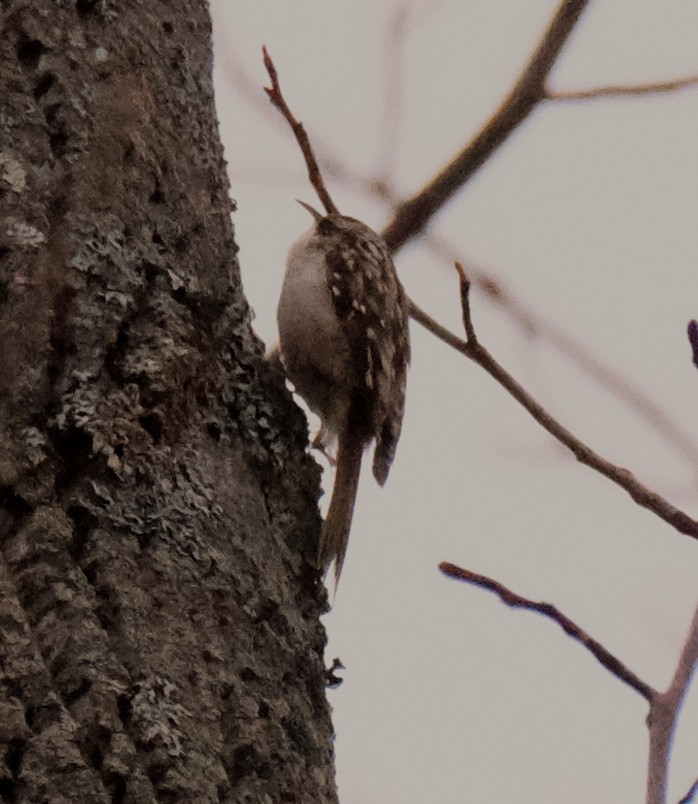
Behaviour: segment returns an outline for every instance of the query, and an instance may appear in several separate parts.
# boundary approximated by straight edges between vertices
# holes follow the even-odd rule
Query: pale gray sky
[[[627,494],[575,462],[489,378],[413,323],[413,356],[403,436],[390,479],[382,491],[365,471],[341,586],[328,625],[328,663],[337,654],[346,666],[344,686],[328,693],[333,707],[341,804],[482,803],[636,804],[644,798],[647,747],[644,700],[611,676],[549,621],[504,607],[492,595],[448,580],[435,569],[443,559],[495,577],[521,594],[555,603],[652,685],[667,685],[697,599],[698,544],[632,503]],[[413,194],[470,139],[506,94],[558,4],[549,0],[426,0],[338,3],[316,0],[213,0],[218,109],[231,179],[243,279],[262,339],[275,340],[275,312],[287,248],[310,224],[294,197],[316,204],[295,140],[265,98],[261,46],[266,43],[277,65],[286,98],[320,150],[336,155],[358,178],[388,178],[404,197]],[[548,105],[539,109],[436,220],[431,231],[452,244],[462,260],[492,272],[528,308],[570,334],[650,397],[698,443],[698,373],[692,366],[684,328],[698,313],[698,88],[669,95]],[[484,344],[555,415],[607,458],[618,462],[695,517],[697,465],[542,339],[532,338],[475,290],[472,300],[476,326]],[[608,0],[591,4],[552,76],[556,89],[660,80],[698,73],[696,0]],[[461,332],[457,281],[449,265],[418,244],[397,256],[398,270],[410,295],[443,323]],[[677,802],[698,775],[698,694],[688,699],[674,755],[669,801]],[[380,230],[391,210],[327,171],[325,176],[338,207]],[[400,8],[407,11],[407,34],[400,49],[389,45],[388,31]]]

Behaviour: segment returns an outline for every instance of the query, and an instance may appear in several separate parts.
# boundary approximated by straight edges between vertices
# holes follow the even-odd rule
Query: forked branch
[[[464,327],[468,340],[462,340],[442,326],[411,301],[409,303],[411,316],[440,339],[476,363],[495,379],[503,388],[521,404],[542,427],[572,452],[577,460],[593,469],[627,491],[637,504],[651,511],[678,531],[698,539],[698,522],[640,483],[631,472],[610,462],[594,451],[560,423],[521,386],[495,359],[477,339],[469,302],[470,284],[460,264],[456,263],[460,281],[462,310]]]
[[[492,591],[508,606],[536,612],[556,622],[568,635],[581,644],[610,672],[622,682],[642,695],[649,703],[647,722],[650,744],[647,781],[647,804],[665,804],[669,756],[680,708],[698,661],[698,608],[696,611],[670,686],[665,692],[660,693],[641,679],[602,645],[553,605],[524,598],[490,577],[481,575],[447,562],[442,562],[439,566],[440,570],[449,577]],[[680,803],[689,802],[696,791],[698,781]]]

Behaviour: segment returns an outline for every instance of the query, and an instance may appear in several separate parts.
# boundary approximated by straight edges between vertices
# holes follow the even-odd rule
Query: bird
[[[410,349],[407,302],[386,242],[381,236],[361,221],[335,212],[323,215],[305,202],[298,201],[314,218],[312,227],[293,244],[289,250],[277,314],[281,360],[290,381],[311,410],[320,417],[321,427],[318,440],[327,450],[336,441],[336,474],[330,505],[322,528],[317,555],[318,566],[323,572],[335,561],[335,579],[338,584],[345,558],[364,450],[374,443],[373,475],[381,486],[386,482],[401,432]]]

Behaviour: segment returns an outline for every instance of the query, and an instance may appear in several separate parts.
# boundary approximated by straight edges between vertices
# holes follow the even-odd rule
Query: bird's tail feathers
[[[336,474],[333,492],[328,513],[323,526],[319,548],[318,562],[321,569],[326,569],[334,558],[335,564],[335,582],[338,584],[345,558],[357,492],[364,445],[362,439],[351,432],[351,428],[347,428],[340,436],[338,445]]]

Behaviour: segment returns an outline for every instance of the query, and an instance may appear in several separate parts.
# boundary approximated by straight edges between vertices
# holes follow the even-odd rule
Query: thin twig
[[[492,356],[485,348],[478,344],[475,348],[472,358],[505,388],[545,429],[574,454],[577,460],[603,475],[628,492],[633,500],[640,506],[650,510],[677,530],[694,538],[698,538],[698,522],[672,505],[660,495],[650,490],[640,483],[630,471],[614,464],[600,456],[559,423],[517,383]]]
[[[460,286],[461,306],[463,313],[463,322],[466,333],[468,345],[472,348],[477,344],[477,337],[474,328],[470,311],[470,304],[469,297],[471,284],[460,262],[456,261],[454,264],[459,276]]]
[[[698,368],[698,321],[694,320],[691,320],[688,325],[687,331],[689,342],[691,346],[694,365]]]
[[[407,300],[409,315],[426,329],[442,341],[467,357],[472,358],[468,344],[445,327],[439,323],[408,297]]]
[[[580,643],[607,669],[620,680],[642,695],[650,703],[657,694],[655,690],[636,675],[597,641],[553,605],[548,603],[532,601],[517,594],[492,578],[466,570],[448,562],[442,562],[438,568],[448,576],[491,591],[497,594],[503,603],[513,608],[521,608],[539,613],[557,623],[567,634]]]
[[[691,87],[698,86],[698,75],[692,75],[683,78],[643,84],[629,85],[611,85],[581,90],[562,91],[546,90],[545,96],[546,100],[561,102],[590,100],[609,97],[638,96],[653,94],[663,94]]]
[[[338,209],[334,203],[324,183],[311,145],[302,123],[295,118],[282,95],[276,68],[265,46],[263,50],[264,63],[272,83],[271,87],[265,87],[265,91],[273,105],[282,113],[292,129],[307,165],[309,180],[316,191],[327,213],[337,213]]]
[[[598,472],[628,492],[637,504],[653,512],[681,533],[698,539],[698,522],[640,483],[631,472],[608,461],[591,449],[555,419],[503,368],[477,339],[464,341],[439,324],[412,301],[408,299],[409,310],[412,317],[440,339],[479,365],[519,402],[541,426],[574,454],[577,460]],[[467,334],[474,330],[469,304],[464,304],[463,309],[464,324]]]
[[[589,0],[563,0],[527,66],[503,103],[473,140],[422,190],[399,208],[393,220],[382,233],[392,252],[396,252],[409,240],[424,229],[427,223],[506,140],[519,125],[545,97],[545,81]]]
[[[698,780],[697,778],[686,795],[677,803],[680,804],[689,804],[694,798],[698,792]]]

